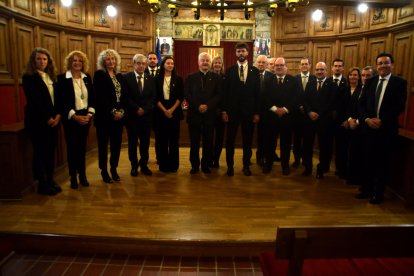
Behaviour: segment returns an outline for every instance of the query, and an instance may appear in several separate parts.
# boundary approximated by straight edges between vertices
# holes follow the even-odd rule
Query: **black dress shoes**
[[[213,161],[212,166],[211,164],[211,168],[219,168],[220,167],[219,162],[220,161]]]
[[[230,176],[234,176],[234,171],[233,167],[229,167],[227,170],[227,175]]]
[[[76,176],[72,176],[70,180],[70,185],[71,189],[78,189],[78,183],[77,178]]]
[[[118,182],[119,180],[120,182],[120,178],[117,172],[116,168],[112,168],[110,169],[111,175],[113,180]]]
[[[138,169],[136,168],[132,168],[130,174],[130,175],[134,177],[138,176]]]
[[[381,204],[383,201],[383,196],[381,195],[374,195],[370,198],[369,203],[372,204]]]
[[[145,167],[141,167],[141,173],[143,173],[143,174],[148,176],[152,175],[152,171],[146,166]]]
[[[210,168],[206,167],[202,167],[201,169],[203,173],[208,174],[212,173],[211,172]]]
[[[197,174],[199,171],[199,169],[194,167],[194,169],[193,167],[190,171],[190,174]]]
[[[252,174],[249,167],[248,166],[244,166],[242,172],[243,170],[244,175],[247,176],[251,176]]]
[[[42,185],[40,187],[40,184],[37,191],[39,194],[46,195],[56,195],[58,192],[50,186]]]
[[[108,183],[113,183],[113,181],[106,170],[101,170],[101,175],[104,182],[110,184]]]
[[[81,186],[85,187],[89,187],[90,185],[90,184],[87,179],[86,176],[79,176],[79,182]]]
[[[356,195],[355,196],[356,199],[366,199],[371,197],[369,193],[361,191],[361,192]]]
[[[290,169],[288,168],[283,168],[282,171],[282,175],[286,176],[290,175]]]
[[[296,161],[293,163],[292,164],[293,169],[294,168],[298,168],[300,166],[300,162]]]
[[[57,194],[58,193],[62,192],[62,188],[54,181],[52,179],[51,185],[52,189],[56,190]]]

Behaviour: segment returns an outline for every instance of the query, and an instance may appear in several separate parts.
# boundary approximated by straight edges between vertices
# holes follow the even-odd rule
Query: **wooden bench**
[[[315,227],[277,227],[276,248],[275,252],[266,252],[261,254],[260,259],[264,276],[289,275],[377,275],[414,275],[414,225],[397,225],[393,226],[337,226]]]

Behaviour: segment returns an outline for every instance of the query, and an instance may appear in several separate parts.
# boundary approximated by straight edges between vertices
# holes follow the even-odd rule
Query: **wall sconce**
[[[276,10],[278,6],[277,4],[273,4],[269,6],[268,5],[267,14],[269,17],[273,17],[275,14]]]
[[[161,9],[160,5],[159,0],[148,0],[148,5],[149,3],[151,12],[156,13],[158,13]]]
[[[170,17],[173,18],[178,16],[178,10],[174,4],[169,4],[168,7],[170,10]]]

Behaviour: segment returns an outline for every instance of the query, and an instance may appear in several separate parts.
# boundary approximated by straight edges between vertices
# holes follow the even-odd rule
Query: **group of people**
[[[104,182],[121,181],[117,169],[120,155],[123,127],[126,126],[128,137],[128,154],[131,165],[131,176],[153,174],[148,165],[151,128],[154,130],[156,157],[160,172],[170,173],[179,170],[179,144],[180,122],[183,118],[182,105],[184,98],[188,104],[187,120],[191,144],[190,151],[191,175],[201,171],[206,174],[218,167],[224,140],[228,176],[234,176],[234,153],[236,136],[240,125],[243,146],[242,173],[250,177],[253,133],[257,127],[257,143],[256,160],[265,174],[271,173],[274,160],[281,160],[282,175],[289,175],[291,167],[304,166],[303,176],[311,176],[313,167],[312,160],[315,136],[318,137],[319,161],[315,176],[322,179],[329,170],[335,144],[336,175],[361,186],[358,198],[370,198],[371,203],[382,203],[385,185],[388,179],[392,148],[398,133],[398,117],[404,109],[406,97],[406,81],[392,74],[394,59],[389,53],[379,54],[376,60],[379,76],[375,76],[376,70],[369,66],[363,69],[353,68],[343,77],[344,61],[336,58],[332,64],[332,76],[328,77],[327,64],[318,61],[311,75],[311,61],[307,58],[300,59],[300,75],[289,76],[286,60],[282,57],[268,59],[265,55],[259,55],[254,66],[248,64],[249,46],[243,42],[235,45],[237,63],[224,70],[223,60],[220,56],[213,58],[206,52],[198,55],[198,71],[189,75],[185,81],[176,73],[173,56],[165,56],[158,68],[158,57],[153,51],[145,55],[137,54],[132,58],[134,70],[125,74],[120,73],[121,58],[114,49],[103,50],[98,56],[97,69],[92,80],[88,73],[88,58],[80,51],[73,51],[65,59],[65,73],[57,76],[53,60],[46,48],[34,48],[23,78],[23,85],[27,101],[25,123],[33,144],[33,172],[41,194],[54,195],[62,190],[53,180],[53,160],[57,137],[56,127],[62,120],[66,139],[71,189],[77,189],[79,185],[89,186],[85,170],[85,157],[87,134],[93,117],[98,143],[99,167]],[[280,135],[280,158],[274,152]],[[293,164],[289,164],[292,145],[294,158]],[[109,172],[108,167],[108,144],[110,145]],[[202,156],[198,153],[202,144]]]

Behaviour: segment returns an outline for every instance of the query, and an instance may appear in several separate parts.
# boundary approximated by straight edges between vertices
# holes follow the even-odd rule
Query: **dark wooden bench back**
[[[289,259],[289,275],[300,275],[303,265],[303,260],[308,259],[347,258],[372,258],[395,257],[414,257],[414,225],[380,226],[370,225],[372,226],[337,226],[315,227],[278,227],[276,238],[276,250],[275,254],[276,258]]]

